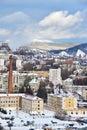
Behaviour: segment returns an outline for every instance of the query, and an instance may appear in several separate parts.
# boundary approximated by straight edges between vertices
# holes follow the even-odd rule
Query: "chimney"
[[[13,91],[12,76],[12,54],[9,59],[10,59],[9,70],[8,85],[8,93],[12,93]]]

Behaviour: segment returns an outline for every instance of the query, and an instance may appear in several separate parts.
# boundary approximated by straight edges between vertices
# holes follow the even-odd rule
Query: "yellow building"
[[[76,115],[80,115],[81,114],[82,115],[87,114],[87,109],[85,108],[77,108],[79,109],[67,110],[66,109],[67,114],[71,115],[75,114]]]
[[[43,99],[39,98],[35,96],[22,94],[0,94],[0,108],[13,110],[17,110],[22,109],[24,111],[28,113],[34,114],[43,113],[43,108],[44,110],[43,105]]]
[[[68,97],[64,96],[66,97],[63,96],[63,97],[59,95],[49,94],[48,97],[48,103],[53,106],[64,109],[74,109],[75,108],[76,110],[77,106],[77,98],[73,96],[72,97]]]
[[[19,94],[0,94],[0,108],[9,109],[19,110],[21,107],[21,96],[23,95]]]
[[[82,114],[81,115],[87,114],[87,109],[83,107],[77,107],[77,97],[73,96],[67,96],[69,97],[65,96],[65,97],[60,95],[50,94],[48,96],[48,104],[52,109],[52,110],[60,112],[61,111],[62,113],[63,109],[68,115],[73,115],[73,114],[78,115]]]
[[[70,97],[64,96],[62,97],[61,95],[49,94],[48,97],[48,104],[56,109],[56,111],[60,109],[61,111],[61,109],[64,110],[70,110],[77,109],[77,98],[73,96],[68,96]]]
[[[72,96],[68,97],[63,97],[62,100],[62,108],[66,110],[72,110],[70,109],[74,110],[72,109],[77,109],[77,98],[73,96],[71,97]]]
[[[46,78],[47,76],[48,78],[48,71],[29,71],[29,73],[37,74],[41,76]]]
[[[39,98],[35,96],[29,95],[26,95],[22,96],[22,110],[28,113],[34,114],[43,113],[43,99]]]

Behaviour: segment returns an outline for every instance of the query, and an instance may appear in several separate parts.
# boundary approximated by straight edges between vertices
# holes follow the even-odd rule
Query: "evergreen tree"
[[[45,86],[44,82],[41,82],[37,93],[37,96],[43,99],[45,103],[47,100],[47,94],[44,84]]]
[[[29,76],[26,76],[26,78],[24,82],[24,86],[28,86],[30,81],[33,79]]]
[[[24,93],[24,87],[23,86],[19,89],[19,93]]]
[[[29,86],[27,87],[26,88],[26,93],[29,94],[33,95],[33,92],[30,86]]]

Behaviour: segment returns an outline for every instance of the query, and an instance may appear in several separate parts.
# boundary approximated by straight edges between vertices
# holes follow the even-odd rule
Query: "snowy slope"
[[[80,57],[78,56],[84,57],[86,55],[82,50],[78,49],[76,55],[76,57]]]

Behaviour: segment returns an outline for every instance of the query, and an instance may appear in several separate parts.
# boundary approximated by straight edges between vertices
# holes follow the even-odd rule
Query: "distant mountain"
[[[84,54],[82,55],[87,54],[87,43],[82,43],[84,44],[75,45],[72,47],[62,50],[58,49],[59,50],[50,50],[50,52],[56,53],[60,53],[60,55],[62,51],[68,53],[66,54],[75,55],[79,55],[79,53],[83,54],[82,53]]]
[[[53,50],[57,53],[61,52],[59,51],[61,50],[68,49],[66,48],[72,47],[78,44],[76,42],[76,44],[62,43],[55,43],[47,41],[35,41],[31,43],[26,45],[26,47],[28,47],[32,49],[36,49],[34,48],[48,51],[52,51],[50,50],[54,51]]]
[[[83,57],[87,54],[85,53],[81,50],[78,49],[76,53],[76,57],[80,57],[79,56]]]
[[[80,50],[85,53],[87,54],[87,43],[82,43],[84,44],[77,45],[73,47],[69,48],[65,50],[68,54],[76,54],[78,50]]]
[[[63,51],[62,51],[57,55],[62,56],[69,56],[69,54],[67,52]]]

